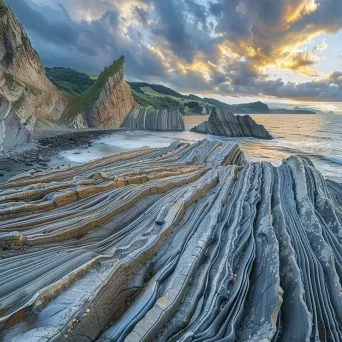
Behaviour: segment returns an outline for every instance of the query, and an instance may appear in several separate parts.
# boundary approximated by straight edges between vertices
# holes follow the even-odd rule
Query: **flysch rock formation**
[[[219,136],[234,137],[253,137],[263,139],[273,139],[270,133],[266,130],[264,126],[258,124],[248,115],[235,115],[226,110],[218,108],[213,108],[209,117],[208,121],[207,121],[192,128],[191,131],[204,134],[211,134]]]
[[[145,148],[108,157],[75,167],[46,173],[32,172],[19,176],[0,186],[0,271],[0,324],[2,341],[97,341],[101,342],[118,341],[336,341],[342,341],[342,185],[325,180],[308,159],[300,157],[290,157],[277,168],[266,162],[247,163],[237,144],[204,140],[194,144],[175,142],[166,148]]]
[[[58,119],[62,114],[67,105],[67,101],[64,97],[46,77],[44,68],[37,53],[32,47],[29,39],[22,26],[17,20],[9,8],[0,0],[0,100],[2,105],[6,106],[6,102],[10,102],[19,120],[32,132],[35,122],[37,118]],[[6,146],[10,148],[21,142],[9,138],[14,137],[7,123],[0,123],[2,125],[7,125],[6,131],[9,136],[1,136],[0,139],[6,141]]]
[[[166,131],[185,131],[184,122],[183,118],[181,114],[178,110],[169,110],[165,109],[161,110],[152,110],[148,108],[141,108],[135,107],[125,119],[121,127],[133,130],[143,130]]]
[[[115,129],[120,127],[128,113],[133,109],[134,102],[129,85],[124,80],[124,56],[122,56],[100,74],[95,84],[84,93],[74,100],[70,108],[66,113],[66,121],[71,121],[71,127],[76,128],[94,127],[101,128],[111,128]]]
[[[14,142],[19,145],[25,143],[30,140],[31,134],[27,124],[21,122],[20,118],[12,107],[12,103],[8,101],[0,96],[0,152],[6,151],[12,148]]]

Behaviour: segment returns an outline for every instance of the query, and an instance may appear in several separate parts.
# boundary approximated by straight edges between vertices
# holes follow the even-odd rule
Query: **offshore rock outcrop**
[[[95,84],[77,98],[74,99],[72,104],[66,113],[64,118],[72,127],[77,128],[93,127],[102,128],[119,128],[130,111],[133,108],[134,102],[129,85],[124,80],[124,56],[122,56],[100,74]]]
[[[253,137],[263,139],[273,139],[269,132],[263,127],[265,126],[257,124],[249,115],[235,115],[223,109],[217,108],[213,108],[213,109],[207,121],[192,128],[191,131],[204,134],[211,134],[220,136],[233,137]]]
[[[277,168],[266,162],[247,163],[237,144],[204,140],[192,145],[176,142],[165,148],[156,149],[148,148],[109,157],[73,168],[45,173],[32,173],[19,176],[0,186],[1,249],[0,314],[1,340],[9,341],[156,341],[342,341],[342,214],[341,185],[325,181],[307,158],[291,157]]]
[[[44,68],[37,53],[32,47],[29,39],[22,26],[17,20],[9,8],[0,0],[0,99],[1,103],[11,102],[18,119],[32,131],[37,118],[59,119],[67,105],[67,101],[64,97],[46,77]],[[5,144],[15,146],[20,141],[9,141]],[[7,131],[9,132],[11,128],[7,125]],[[8,137],[15,135],[13,131],[13,135],[8,133]],[[27,122],[32,123],[27,126]],[[14,131],[17,129],[13,127]]]
[[[165,109],[161,110],[156,110],[154,111],[150,109],[142,108],[135,107],[125,119],[121,127],[133,130],[143,130],[166,131],[184,131],[184,122],[183,118],[181,114],[178,110],[169,110]]]

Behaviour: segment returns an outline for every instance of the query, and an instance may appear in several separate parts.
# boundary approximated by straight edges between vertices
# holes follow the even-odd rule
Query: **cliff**
[[[143,130],[166,131],[184,131],[184,121],[182,116],[178,110],[166,110],[168,109],[154,111],[150,109],[140,108],[134,108],[126,118],[121,127],[133,130]]]
[[[72,99],[71,105],[63,116],[63,121],[76,128],[81,127],[114,128],[119,128],[124,119],[133,107],[134,102],[129,85],[124,80],[124,56],[115,61],[100,74],[96,82],[81,95]]]
[[[0,100],[12,103],[12,107],[16,113],[17,119],[23,123],[31,122],[27,127],[32,131],[37,118],[43,118],[58,119],[61,115],[66,107],[67,100],[64,97],[46,77],[44,68],[37,53],[32,47],[29,39],[22,26],[17,20],[9,8],[1,1],[0,8]],[[18,142],[13,140],[7,143],[7,146],[15,146]],[[8,125],[7,132],[11,129]]]
[[[211,134],[220,136],[233,137],[253,137],[263,139],[272,139],[272,137],[267,130],[263,126],[258,124],[248,115],[241,116],[237,116],[227,111],[222,109],[214,108],[211,113],[209,117],[208,121],[201,124],[192,128],[191,131],[204,134]]]
[[[247,163],[242,152],[235,143],[202,140],[192,145],[176,142],[165,148],[147,148],[108,157],[69,169],[21,175],[0,186],[1,249],[0,326],[3,341],[135,341],[342,341],[342,308],[341,275],[342,237],[341,185],[326,181],[307,158],[291,157],[277,167],[265,162]]]
[[[0,152],[6,152],[12,148],[16,145],[20,145],[26,143],[30,140],[31,134],[32,123],[28,122],[23,123],[13,107],[12,103],[0,96]]]

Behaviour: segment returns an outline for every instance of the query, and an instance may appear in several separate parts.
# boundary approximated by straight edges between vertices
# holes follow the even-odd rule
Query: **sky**
[[[35,48],[46,66],[64,66],[92,73],[99,73],[121,55],[126,56],[125,79],[163,84],[181,92],[214,97],[229,103],[241,103],[259,100],[276,105],[298,105],[342,112],[342,0],[5,0],[25,28]]]

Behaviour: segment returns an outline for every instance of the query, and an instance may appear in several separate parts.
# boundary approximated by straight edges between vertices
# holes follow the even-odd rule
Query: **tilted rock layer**
[[[124,56],[116,61],[100,75],[96,83],[77,99],[76,98],[68,113],[73,119],[71,126],[75,128],[93,127],[102,128],[119,128],[130,111],[133,107],[134,103],[129,85],[124,80]]]
[[[1,341],[150,341],[342,341],[342,185],[326,181],[306,158],[290,157],[277,168],[266,162],[247,163],[237,144],[204,140],[192,145],[175,142],[167,148],[156,149],[148,148],[109,157],[76,167],[47,173],[32,173],[19,176],[0,186],[1,252],[0,307]]]
[[[44,68],[37,53],[32,47],[29,39],[22,26],[17,20],[9,8],[8,9],[1,0],[0,21],[0,100],[2,102],[8,101],[12,103],[12,107],[15,111],[18,119],[32,131],[37,118],[59,119],[67,105],[67,101],[64,97],[46,77]],[[0,137],[0,139],[5,140],[7,146],[15,146],[18,142],[10,138],[14,135],[10,133],[9,135]],[[8,127],[7,132],[10,132],[10,127]]]
[[[143,130],[166,131],[184,131],[184,122],[183,118],[181,114],[178,110],[166,110],[168,109],[152,111],[148,109],[142,108],[134,108],[130,113],[125,119],[122,125],[122,128],[126,128],[134,130]]]
[[[220,136],[235,137],[253,137],[263,139],[272,139],[272,137],[263,125],[258,124],[248,115],[235,115],[223,109],[213,108],[208,120],[201,124],[192,128],[191,131],[204,134],[211,134]]]
[[[5,152],[13,147],[13,142],[18,145],[23,144],[30,140],[31,134],[30,130],[27,124],[23,124],[20,119],[20,118],[12,107],[12,103],[8,101],[0,96],[0,152]]]

